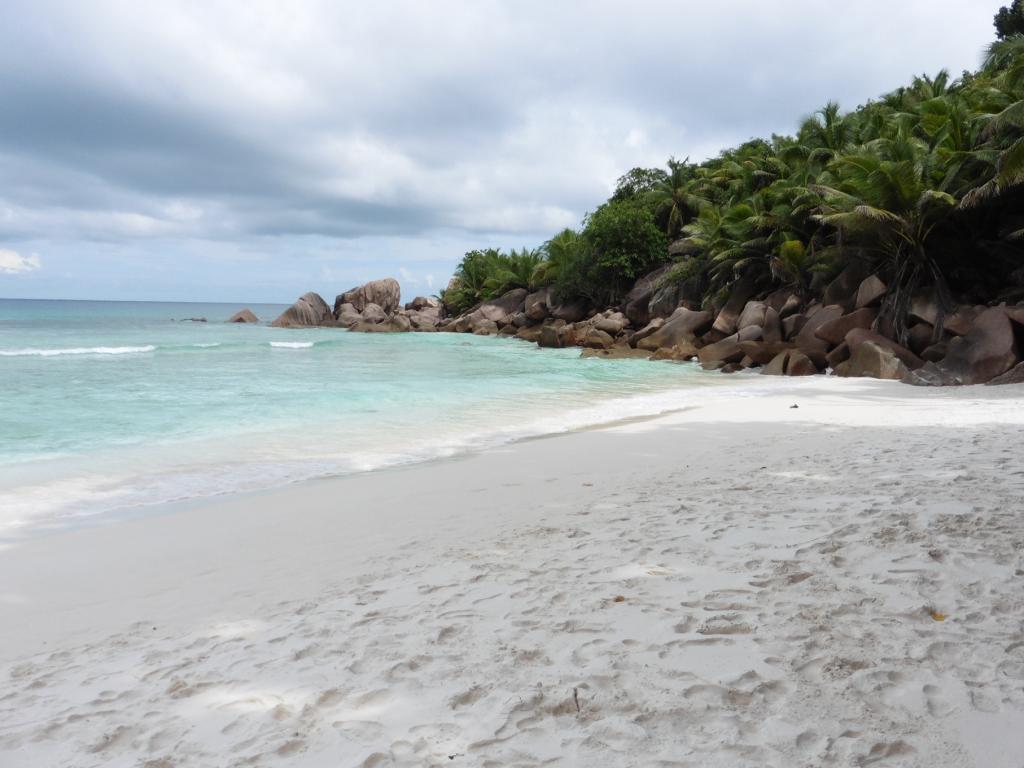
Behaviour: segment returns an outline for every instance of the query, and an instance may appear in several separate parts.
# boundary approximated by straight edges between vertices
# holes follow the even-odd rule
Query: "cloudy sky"
[[[403,283],[403,295],[434,292],[444,285],[463,252],[472,247],[537,245],[563,226],[573,226],[610,193],[618,176],[632,167],[661,165],[668,156],[703,158],[750,137],[794,131],[800,119],[833,98],[849,109],[920,74],[977,67],[1000,0],[874,0],[837,4],[813,0],[708,0],[387,2],[288,1],[180,2],[5,0],[0,37],[0,297],[286,301],[311,288],[329,296],[370,278],[393,275]]]

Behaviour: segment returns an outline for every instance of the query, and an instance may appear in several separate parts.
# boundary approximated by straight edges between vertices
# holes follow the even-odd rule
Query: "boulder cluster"
[[[308,327],[340,327],[359,332],[436,331],[444,310],[437,299],[418,297],[403,307],[400,303],[400,287],[398,282],[390,277],[355,287],[337,296],[332,309],[319,294],[311,292],[304,295],[272,322],[272,326],[285,328]]]
[[[662,284],[662,269],[638,280],[619,306],[598,310],[581,301],[560,302],[551,287],[532,292],[518,288],[451,318],[439,300],[420,297],[401,307],[399,284],[393,279],[376,280],[338,295],[332,309],[317,293],[306,294],[272,323],[278,327],[335,326],[359,332],[435,331],[508,336],[554,348],[581,347],[584,355],[697,361],[706,369],[727,373],[756,368],[766,375],[802,376],[828,372],[840,376],[891,379],[919,385],[945,385],[1024,382],[1024,307],[963,305],[943,313],[935,296],[924,292],[913,297],[909,310],[910,323],[901,343],[879,308],[889,289],[878,276],[859,273],[851,266],[824,289],[821,299],[807,301],[785,288],[759,297],[752,282],[738,281],[722,304],[702,310],[689,302],[685,290]]]

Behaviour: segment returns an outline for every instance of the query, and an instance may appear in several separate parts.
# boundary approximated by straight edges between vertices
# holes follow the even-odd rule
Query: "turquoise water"
[[[302,479],[377,468],[443,456],[517,439],[677,408],[694,401],[693,388],[720,385],[724,378],[706,374],[693,365],[580,359],[578,350],[544,350],[517,340],[450,334],[363,335],[336,329],[291,330],[224,323],[239,305],[0,300],[0,532],[73,524],[89,516],[175,500],[270,487]],[[284,306],[250,305],[263,322],[273,319]],[[181,320],[205,316],[206,323]]]

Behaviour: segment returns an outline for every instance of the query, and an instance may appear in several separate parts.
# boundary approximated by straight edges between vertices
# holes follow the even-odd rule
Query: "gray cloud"
[[[992,0],[970,0],[939,11],[927,0],[872,0],[826,10],[818,0],[691,2],[640,0],[630,3],[476,2],[342,4],[326,1],[232,3],[10,0],[0,38],[0,247],[91,242],[130,245],[152,240],[154,253],[172,251],[176,242],[251,243],[262,253],[296,260],[303,237],[323,237],[344,255],[344,241],[364,239],[363,253],[378,239],[441,236],[452,245],[484,240],[524,244],[577,221],[608,194],[618,175],[637,165],[659,165],[670,155],[702,158],[752,136],[793,130],[801,117],[833,98],[850,108],[922,72],[973,67],[991,34]],[[384,244],[381,269],[399,270]],[[211,264],[230,247],[203,251]]]

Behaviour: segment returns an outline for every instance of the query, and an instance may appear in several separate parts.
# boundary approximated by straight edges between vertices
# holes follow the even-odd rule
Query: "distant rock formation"
[[[258,323],[259,321],[258,317],[248,308],[244,308],[233,315],[226,321],[229,323]]]
[[[363,313],[368,305],[375,304],[387,315],[394,313],[399,307],[400,297],[400,287],[398,281],[392,278],[386,278],[369,282],[364,285],[355,287],[337,296],[334,305],[334,312],[337,316],[340,307],[345,304],[350,304],[358,312]]]
[[[309,327],[328,325],[334,325],[334,319],[330,308],[321,296],[314,292],[308,292],[301,297],[272,322],[271,326],[286,328]]]
[[[317,293],[307,293],[271,324],[278,327],[308,327],[315,326],[340,327],[356,332],[378,333],[385,332],[435,331],[444,317],[444,308],[436,298],[417,297],[402,309],[400,303],[400,286],[394,278],[385,278],[352,288],[337,296],[333,311]]]
[[[333,326],[369,333],[440,331],[516,337],[548,348],[582,347],[587,356],[699,361],[704,369],[728,372],[758,368],[766,375],[803,376],[830,370],[839,376],[870,376],[921,385],[937,385],[1022,382],[1024,374],[1024,307],[960,305],[940,314],[935,297],[924,292],[913,297],[910,328],[899,344],[879,305],[887,288],[877,275],[865,275],[857,268],[847,268],[821,292],[828,301],[811,300],[785,288],[758,295],[752,282],[741,280],[717,304],[697,306],[685,291],[664,283],[668,271],[663,267],[639,279],[620,305],[599,310],[581,301],[560,302],[552,289],[515,289],[473,307],[456,317],[446,317],[444,304],[433,298],[417,297],[400,309],[400,287],[395,279],[376,280],[337,296],[333,313],[317,293],[306,294],[272,323],[280,327]]]

